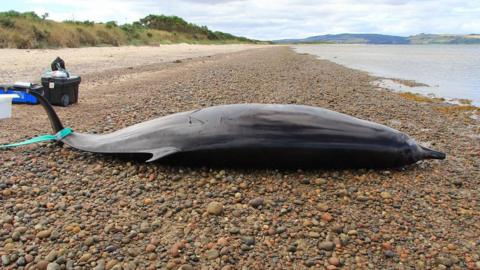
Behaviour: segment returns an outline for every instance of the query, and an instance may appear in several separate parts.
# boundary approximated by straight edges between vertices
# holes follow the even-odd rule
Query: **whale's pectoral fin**
[[[180,149],[173,147],[164,147],[162,148],[156,149],[151,151],[152,157],[148,160],[145,162],[152,162],[167,156],[181,151]]]

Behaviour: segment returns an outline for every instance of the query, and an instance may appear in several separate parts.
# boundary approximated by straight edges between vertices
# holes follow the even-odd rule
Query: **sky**
[[[346,33],[375,33],[407,36],[420,33],[459,34],[480,33],[480,0],[312,0],[138,0],[134,1],[118,0],[0,0],[0,10],[34,11],[40,14],[48,12],[51,19],[60,21],[70,19],[95,21],[99,22],[116,21],[120,24],[133,22],[149,14],[175,15],[199,25],[206,25],[211,29],[262,40],[270,40],[288,38],[302,38],[316,35]]]

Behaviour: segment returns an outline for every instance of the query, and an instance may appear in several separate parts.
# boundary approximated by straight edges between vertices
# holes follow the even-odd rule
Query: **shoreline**
[[[447,46],[443,55],[439,48],[435,48],[430,51],[420,47],[409,50],[399,45],[383,45],[379,50],[372,50],[370,46],[375,44],[364,44],[358,47],[351,44],[332,44],[334,45],[300,46],[291,46],[294,50],[300,53],[309,53],[320,59],[329,60],[338,64],[361,71],[367,72],[372,76],[377,77],[382,86],[396,91],[409,92],[436,99],[443,99],[447,102],[455,104],[464,103],[468,105],[480,106],[480,98],[477,89],[473,86],[479,83],[472,78],[473,74],[463,76],[457,75],[451,77],[449,69],[441,67],[450,65],[453,70],[464,68],[461,61],[465,61],[465,66],[474,69],[472,60],[465,58],[465,53],[475,54],[473,50],[457,51],[447,45],[441,46]],[[468,81],[470,84],[461,84],[460,81]],[[413,65],[421,67],[417,68],[407,68]],[[326,46],[322,50],[318,50],[319,46]],[[430,73],[435,75],[421,75]],[[397,56],[407,55],[403,58]],[[391,64],[384,60],[390,60]]]
[[[403,98],[393,91],[375,88],[371,84],[376,78],[368,74],[308,55],[301,55],[283,45],[182,60],[181,63],[165,62],[146,65],[133,69],[126,67],[105,70],[85,75],[80,86],[80,103],[67,108],[55,108],[65,125],[79,132],[105,133],[167,114],[221,104],[238,103],[289,103],[319,106],[392,127],[408,134],[423,145],[447,152],[447,160],[427,161],[403,168],[384,170],[251,170],[172,167],[159,164],[146,164],[78,151],[52,144],[41,144],[0,152],[0,254],[11,262],[10,258],[30,259],[29,266],[57,262],[61,267],[68,265],[83,267],[170,269],[208,267],[225,270],[246,267],[254,269],[317,268],[393,268],[404,267],[424,269],[452,267],[474,269],[479,266],[480,200],[479,120],[472,119],[463,111],[445,112],[449,105],[441,103],[421,103]],[[0,144],[51,132],[46,115],[39,106],[15,105],[12,119],[0,121]],[[213,214],[207,209],[212,202],[223,210]]]
[[[380,87],[380,88],[400,94],[404,98],[419,102],[434,103],[440,102],[449,105],[461,107],[460,110],[475,110],[480,109],[480,106],[473,104],[473,100],[462,98],[450,98],[439,96],[433,93],[427,94],[418,91],[414,87],[422,87],[431,88],[433,87],[425,83],[414,80],[401,78],[378,76],[368,71],[349,67],[331,60],[322,58],[313,54],[297,52],[293,46],[290,46],[293,50],[299,54],[308,55],[312,56],[320,60],[328,61],[359,72],[365,72],[370,76],[376,78],[376,80],[372,81],[372,86]],[[400,89],[407,86],[406,90]],[[356,44],[347,44],[351,46]],[[343,45],[341,44],[333,44],[336,45]],[[367,45],[365,44],[357,44],[360,45]]]
[[[415,87],[432,87],[428,85],[417,81],[394,78],[377,77],[377,81],[376,79],[372,84],[373,85],[396,93],[405,98],[422,103],[422,102],[431,103],[442,103],[448,105],[462,107],[468,107],[472,110],[480,109],[480,106],[471,103],[474,102],[470,99],[454,98],[448,98],[435,95],[434,93],[426,94],[414,91],[408,91]],[[407,90],[398,90],[403,86],[409,87]],[[375,77],[377,76],[371,75]]]

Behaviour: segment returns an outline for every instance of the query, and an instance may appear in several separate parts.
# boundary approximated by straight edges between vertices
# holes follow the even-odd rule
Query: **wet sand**
[[[447,160],[422,162],[405,168],[378,171],[366,170],[325,171],[321,170],[243,170],[175,167],[138,163],[77,151],[52,144],[37,145],[0,152],[0,252],[5,269],[18,264],[85,269],[157,269],[298,269],[312,268],[316,269],[357,268],[385,269],[480,268],[480,188],[480,144],[478,112],[451,109],[452,105],[436,102],[418,102],[370,84],[378,78],[331,62],[296,53],[287,47],[270,47],[184,60],[180,63],[150,63],[137,68],[113,68],[83,75],[79,104],[67,108],[56,108],[65,125],[79,132],[108,132],[166,114],[221,104],[238,103],[293,103],[320,106],[390,126],[408,134],[424,145],[447,153]],[[39,106],[15,105],[13,119],[0,121],[0,144],[51,132],[45,114]]]

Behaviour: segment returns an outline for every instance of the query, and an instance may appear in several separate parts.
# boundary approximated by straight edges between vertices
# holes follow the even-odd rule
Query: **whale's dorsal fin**
[[[150,153],[152,154],[152,157],[148,160],[145,162],[151,162],[155,161],[159,159],[167,156],[181,151],[180,149],[173,147],[163,147],[161,148],[152,150]]]

